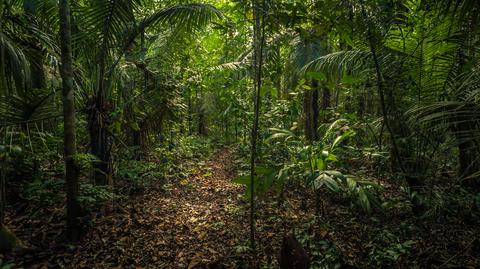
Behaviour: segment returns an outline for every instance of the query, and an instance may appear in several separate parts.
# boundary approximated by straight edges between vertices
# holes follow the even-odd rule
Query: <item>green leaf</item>
[[[331,161],[335,162],[339,160],[338,159],[337,156],[331,153],[330,153],[326,159],[324,160],[327,161]]]
[[[240,175],[242,176],[238,176],[233,179],[233,182],[238,184],[249,185],[250,183],[250,175]]]
[[[326,173],[322,173],[315,179],[314,183],[314,187],[315,189],[319,189],[323,186],[325,186],[330,190],[333,192],[337,192],[341,189],[340,188],[338,184],[331,176]]]
[[[135,122],[132,122],[129,124],[132,129],[132,130],[137,131],[141,130],[140,129],[139,125]]]
[[[347,183],[348,188],[351,190],[352,190],[356,189],[357,185],[357,182],[355,181],[356,180],[350,177],[348,177],[346,181]]]
[[[377,189],[382,187],[382,186],[370,180],[359,180],[356,182],[360,185],[365,186],[370,186]]]
[[[265,140],[267,141],[267,142],[274,139],[285,137],[289,137],[289,135],[284,133],[277,133],[273,134]]]
[[[270,128],[269,130],[274,132],[271,136],[266,139],[266,141],[269,141],[273,139],[279,138],[286,137],[287,139],[291,137],[295,137],[295,134],[289,130],[283,129],[274,128]]]
[[[332,176],[338,178],[342,178],[346,176],[342,173],[338,171],[334,170],[327,170],[323,172],[326,173]]]
[[[257,175],[266,175],[271,173],[275,171],[274,170],[272,167],[269,167],[258,165],[255,167],[255,171]]]
[[[305,90],[312,90],[312,88],[308,85],[301,85],[301,88]]]
[[[318,170],[321,171],[325,170],[326,168],[326,162],[321,158],[317,158],[316,161],[316,165]]]
[[[359,188],[358,191],[358,202],[361,208],[367,212],[371,212],[371,207],[370,202],[367,195],[366,194],[364,189],[363,188]]]
[[[331,151],[333,151],[337,147],[340,142],[351,137],[355,134],[355,132],[351,130],[348,131],[337,137],[334,141],[331,146]]]

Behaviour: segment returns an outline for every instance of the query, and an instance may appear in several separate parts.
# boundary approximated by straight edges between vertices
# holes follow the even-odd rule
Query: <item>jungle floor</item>
[[[295,230],[300,241],[305,244],[312,258],[321,264],[354,264],[360,267],[378,267],[386,263],[398,268],[420,267],[427,268],[460,266],[474,268],[480,264],[478,252],[478,226],[456,223],[440,224],[432,223],[418,224],[412,215],[401,210],[372,216],[352,213],[348,206],[339,205],[329,198],[325,200],[323,216],[314,218],[314,209],[301,210],[301,193],[285,193],[285,201],[280,207],[275,196],[259,201],[256,228],[257,250],[255,255],[248,249],[248,207],[243,197],[243,187],[231,181],[239,162],[232,149],[226,148],[217,151],[206,161],[192,162],[194,172],[184,179],[171,179],[151,185],[142,192],[111,204],[90,220],[91,225],[86,230],[81,242],[75,246],[62,243],[62,208],[46,209],[38,214],[43,217],[11,216],[8,224],[25,243],[32,245],[32,250],[27,252],[0,256],[3,261],[13,267],[34,268],[205,268],[275,268],[282,237]],[[310,205],[314,197],[307,197]],[[371,260],[374,255],[379,260]]]

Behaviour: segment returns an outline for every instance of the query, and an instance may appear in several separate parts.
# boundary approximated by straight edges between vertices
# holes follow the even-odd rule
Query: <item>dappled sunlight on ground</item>
[[[181,268],[210,265],[229,265],[229,256],[236,254],[231,252],[246,236],[246,220],[239,205],[241,201],[242,187],[231,182],[231,175],[228,170],[231,156],[229,150],[222,150],[214,155],[210,161],[198,164],[197,171],[187,178],[152,188],[123,208],[120,213],[106,218],[95,226],[85,239],[86,243],[79,250],[75,256],[75,263],[86,266],[93,263],[99,265],[125,265],[170,268]]]

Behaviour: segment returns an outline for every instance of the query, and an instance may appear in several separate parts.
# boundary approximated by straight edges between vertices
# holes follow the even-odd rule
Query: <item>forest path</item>
[[[82,267],[98,267],[102,268],[116,266],[136,268],[137,266],[151,268],[231,268],[232,255],[236,255],[235,247],[247,238],[246,216],[240,205],[243,188],[231,182],[232,152],[228,149],[222,149],[213,154],[209,161],[196,163],[195,172],[186,178],[159,186],[152,186],[143,194],[130,202],[111,216],[99,219],[74,255],[73,264]]]

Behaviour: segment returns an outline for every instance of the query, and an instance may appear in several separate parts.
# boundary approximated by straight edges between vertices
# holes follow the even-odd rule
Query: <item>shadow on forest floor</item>
[[[182,179],[172,177],[164,181],[157,181],[140,194],[109,204],[107,212],[94,217],[89,228],[78,246],[71,246],[60,243],[63,224],[61,208],[54,212],[43,211],[39,213],[49,216],[46,223],[31,219],[26,226],[24,219],[16,219],[13,226],[18,231],[30,231],[31,235],[19,234],[20,239],[30,238],[30,242],[38,247],[36,251],[20,255],[2,257],[8,262],[27,268],[65,267],[70,268],[238,268],[276,268],[276,258],[283,235],[295,230],[300,234],[300,240],[318,264],[339,265],[345,262],[357,264],[362,267],[375,267],[374,262],[379,266],[386,264],[395,264],[399,268],[409,267],[414,264],[422,267],[445,264],[445,261],[475,266],[478,261],[470,245],[478,229],[473,226],[427,222],[419,224],[411,213],[392,211],[370,216],[353,212],[347,206],[338,204],[328,196],[324,197],[324,216],[315,218],[313,210],[299,211],[302,197],[312,201],[311,193],[285,192],[287,202],[280,207],[275,199],[259,199],[256,234],[258,250],[255,258],[248,247],[248,207],[243,197],[243,187],[231,181],[240,162],[232,149],[222,149],[213,154],[208,161],[198,161],[192,164],[193,173]]]
[[[88,230],[78,246],[63,245],[51,240],[55,238],[60,241],[62,222],[57,224],[53,212],[42,212],[53,216],[49,219],[48,232],[43,225],[40,232],[31,222],[28,227],[17,226],[17,230],[29,230],[34,232],[41,241],[42,248],[23,255],[7,256],[7,261],[11,260],[16,265],[35,268],[53,267],[98,268],[109,268],[117,266],[131,268],[143,267],[152,268],[216,268],[251,267],[253,259],[247,247],[248,229],[248,216],[243,198],[243,187],[232,182],[233,172],[233,155],[230,149],[218,150],[208,161],[195,163],[194,173],[183,179],[172,179],[167,182],[159,181],[151,186],[143,193],[126,200],[122,200],[108,206],[108,213],[100,214],[91,221],[93,225]],[[262,224],[259,220],[258,236],[269,246],[275,234],[272,229],[262,229]],[[271,247],[267,247],[264,260],[274,259]],[[274,222],[281,227],[282,223]]]

